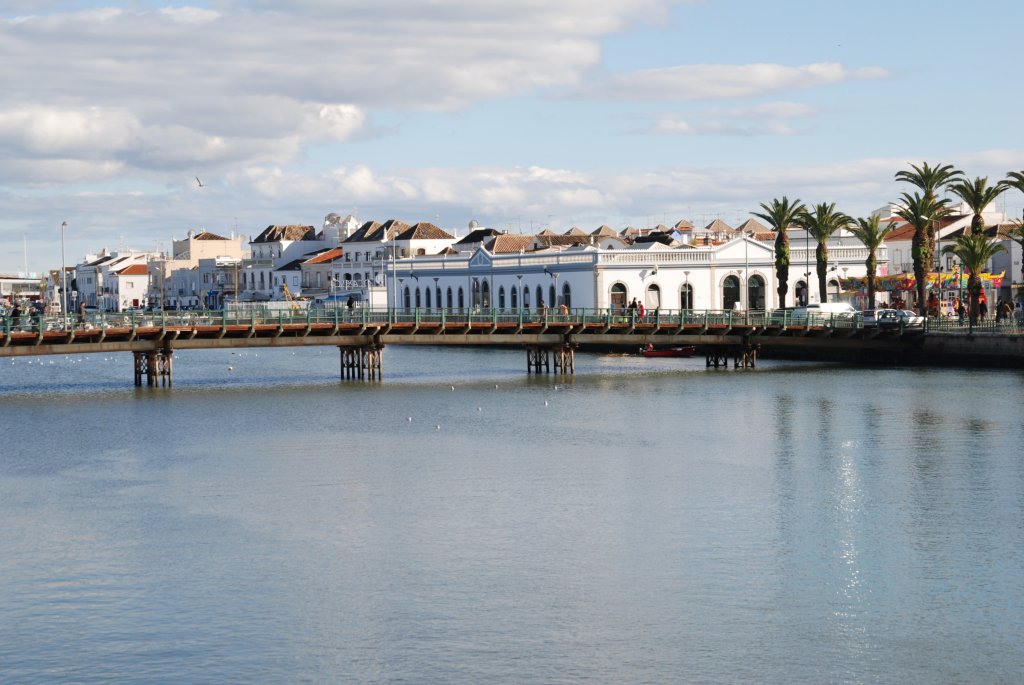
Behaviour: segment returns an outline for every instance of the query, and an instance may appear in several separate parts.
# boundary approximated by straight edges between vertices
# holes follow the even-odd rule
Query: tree
[[[865,262],[867,270],[867,291],[868,309],[875,309],[875,297],[877,286],[877,260],[876,255],[877,251],[894,227],[894,223],[888,222],[883,226],[878,216],[872,216],[867,219],[858,218],[855,224],[850,227],[851,232],[865,247],[868,251],[868,257]]]
[[[963,233],[956,238],[954,244],[946,246],[942,252],[953,254],[958,257],[963,268],[969,272],[967,287],[970,299],[969,314],[971,326],[977,322],[979,310],[979,304],[982,285],[981,274],[987,262],[996,254],[1006,251],[1005,247],[982,233]]]
[[[1007,178],[1001,183],[1005,186],[1016,189],[1023,193],[1024,193],[1024,172],[1011,171],[1007,173]]]
[[[788,289],[788,283],[790,260],[789,242],[787,232],[790,226],[796,223],[797,219],[807,208],[797,199],[791,203],[785,195],[781,200],[773,199],[770,205],[760,204],[764,212],[752,212],[753,216],[763,219],[776,234],[776,239],[774,245],[777,286],[780,308],[785,306]]]
[[[982,215],[984,209],[994,202],[998,197],[1010,187],[1002,181],[994,186],[989,186],[987,177],[977,177],[972,181],[961,178],[949,183],[945,188],[956,195],[971,209],[973,213],[970,230],[974,233],[983,232],[985,227]]]
[[[937,219],[949,214],[948,199],[930,199],[917,193],[912,194],[903,193],[901,197],[901,205],[896,214],[913,227],[915,232],[912,241],[912,253],[919,313],[923,316],[927,315],[926,289],[927,291],[926,275],[931,264],[933,253],[928,242],[928,231]]]
[[[836,231],[852,222],[852,218],[841,212],[836,212],[835,203],[828,204],[820,203],[811,210],[802,212],[797,219],[798,225],[805,229],[816,242],[816,273],[818,280],[819,298],[820,302],[827,302],[827,272],[829,256],[826,243]]]
[[[894,178],[898,181],[907,182],[920,189],[926,198],[933,202],[937,200],[937,192],[943,186],[962,177],[964,172],[956,169],[951,165],[944,165],[938,164],[933,167],[926,162],[922,162],[921,166],[910,164],[912,171],[897,171]],[[936,250],[936,241],[934,223],[932,222],[926,228],[928,247],[930,254],[934,255]]]

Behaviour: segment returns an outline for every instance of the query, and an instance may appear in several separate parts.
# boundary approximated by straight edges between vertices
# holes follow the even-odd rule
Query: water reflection
[[[137,391],[108,363],[57,370],[30,368],[0,376],[0,412],[20,432],[0,450],[0,610],[0,660],[13,682],[92,681],[741,682],[1010,682],[1023,668],[1024,471],[1019,450],[1024,393],[1018,375],[768,364],[754,372],[706,371],[701,364],[648,364],[634,357],[579,355],[576,377],[527,376],[520,351],[448,353],[388,349],[383,383],[338,383],[336,356],[267,353],[230,361],[222,354],[186,354],[173,390]],[[952,412],[947,389],[981,382],[988,391]]]

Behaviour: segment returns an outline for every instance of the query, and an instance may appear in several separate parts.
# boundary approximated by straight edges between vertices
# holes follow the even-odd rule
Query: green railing
[[[27,315],[14,319],[9,316],[0,316],[0,330],[6,338],[13,331],[40,333],[51,331],[104,329],[111,328],[167,328],[206,326],[226,327],[237,326],[312,324],[357,324],[364,326],[411,324],[415,326],[458,325],[522,326],[539,323],[551,326],[561,324],[605,326],[610,329],[684,327],[716,328],[738,326],[789,328],[860,329],[865,325],[860,316],[805,314],[795,316],[792,310],[652,310],[641,316],[636,310],[575,308],[565,313],[551,309],[542,312],[535,308],[399,308],[377,309],[363,307],[349,308],[343,306],[272,310],[258,307],[236,310],[198,310],[186,311],[162,310],[147,312],[113,312],[60,315]],[[1000,321],[988,318],[973,325],[956,317],[929,317],[922,325],[908,329],[936,332],[959,332],[1017,333],[1024,330],[1024,322],[1011,317]],[[905,330],[902,324],[884,330]]]

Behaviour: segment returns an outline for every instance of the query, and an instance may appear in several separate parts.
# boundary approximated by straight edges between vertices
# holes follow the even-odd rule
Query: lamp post
[[[67,306],[68,302],[66,284],[66,270],[65,261],[64,234],[67,227],[67,222],[63,221],[61,226],[61,310],[64,322],[64,329],[68,328]]]
[[[439,277],[434,276],[433,280],[435,284],[435,295],[436,305],[438,309],[443,308],[440,291],[438,285]]]
[[[523,277],[523,273],[517,274],[518,284],[518,308],[524,307],[522,287],[521,284]]]
[[[692,294],[688,283],[688,279],[690,272],[689,270],[684,270],[684,276],[685,280],[684,285],[684,289],[686,300],[683,304],[683,309],[690,310],[692,309]]]

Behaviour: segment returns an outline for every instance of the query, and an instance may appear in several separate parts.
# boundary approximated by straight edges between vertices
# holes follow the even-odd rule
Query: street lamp
[[[683,309],[690,310],[692,309],[692,294],[688,283],[688,279],[690,272],[689,270],[684,270],[684,278],[685,276],[684,288],[685,296],[686,300],[684,304]]]
[[[65,251],[64,248],[64,234],[67,227],[67,222],[63,221],[61,225],[61,308],[64,321],[64,328],[68,329],[67,304],[68,300],[67,296],[66,281]]]

